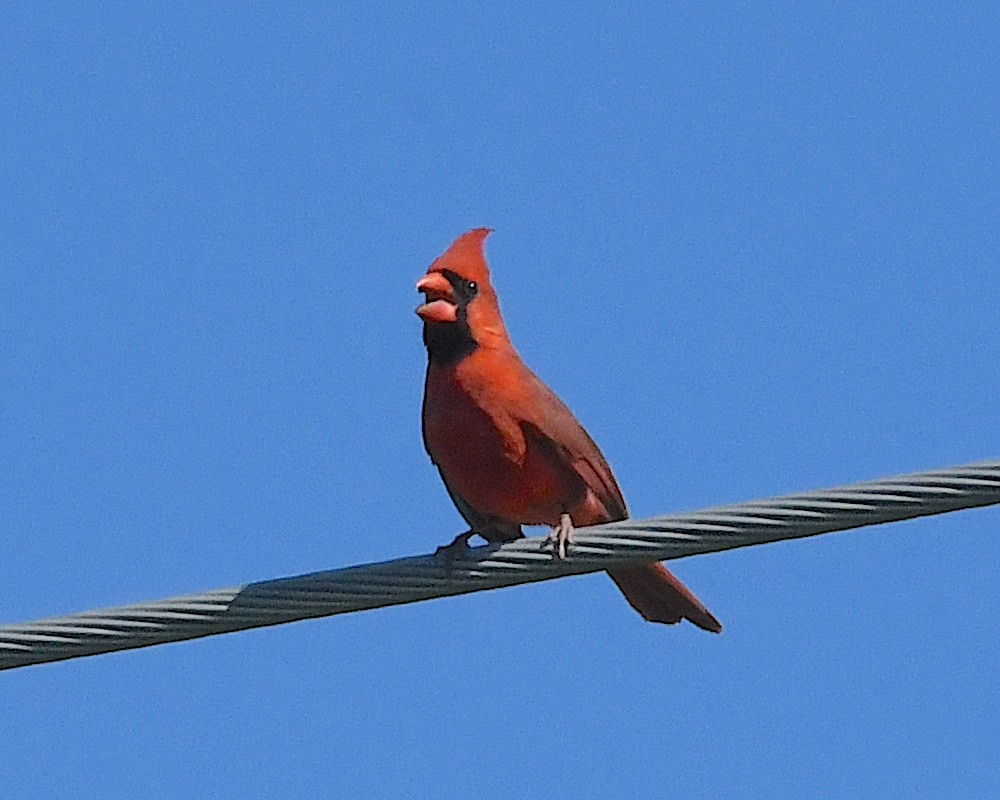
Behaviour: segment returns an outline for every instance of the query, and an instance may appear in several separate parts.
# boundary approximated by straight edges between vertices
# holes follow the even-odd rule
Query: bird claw
[[[567,513],[563,513],[560,518],[560,524],[554,527],[542,544],[542,550],[546,549],[550,546],[552,547],[553,557],[556,561],[565,559],[569,545],[573,543],[573,533],[574,529],[570,515]]]
[[[457,536],[450,544],[439,546],[435,552],[435,557],[442,560],[446,577],[450,577],[453,570],[453,564],[456,559],[461,560],[465,553],[470,549],[469,540],[475,534],[471,530]]]

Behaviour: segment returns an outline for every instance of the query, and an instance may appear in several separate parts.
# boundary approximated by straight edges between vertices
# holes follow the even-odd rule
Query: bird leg
[[[553,549],[553,558],[557,560],[561,560],[565,558],[567,551],[568,545],[573,543],[572,537],[574,528],[570,515],[567,512],[560,515],[560,521],[558,525],[554,527],[543,543],[541,549],[546,549],[551,545]]]
[[[453,564],[456,559],[461,559],[465,552],[470,549],[469,540],[476,532],[471,529],[459,535],[449,544],[438,547],[435,552],[435,556],[443,560],[446,577],[450,577],[452,572]]]

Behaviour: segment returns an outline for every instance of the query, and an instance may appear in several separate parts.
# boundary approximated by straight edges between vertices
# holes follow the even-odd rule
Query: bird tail
[[[616,568],[607,572],[633,608],[647,621],[674,625],[684,619],[709,632],[718,633],[722,632],[722,625],[684,584],[659,562],[640,566]]]

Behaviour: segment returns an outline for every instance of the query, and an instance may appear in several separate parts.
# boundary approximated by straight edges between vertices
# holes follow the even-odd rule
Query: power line
[[[559,562],[541,548],[542,537],[524,539],[495,548],[472,548],[447,570],[439,557],[426,555],[253,583],[186,596],[32,622],[0,626],[0,670],[254,628],[592,572],[627,563],[672,559],[1000,503],[1000,460],[958,467],[642,520],[631,520],[577,530],[569,556]]]

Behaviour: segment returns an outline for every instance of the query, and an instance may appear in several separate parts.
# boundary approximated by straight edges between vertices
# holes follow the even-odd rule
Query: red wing
[[[530,376],[534,391],[533,413],[525,416],[526,421],[522,423],[525,435],[549,446],[561,461],[565,463],[598,498],[606,511],[609,522],[628,518],[627,507],[611,469],[597,445],[558,396],[532,373]]]

